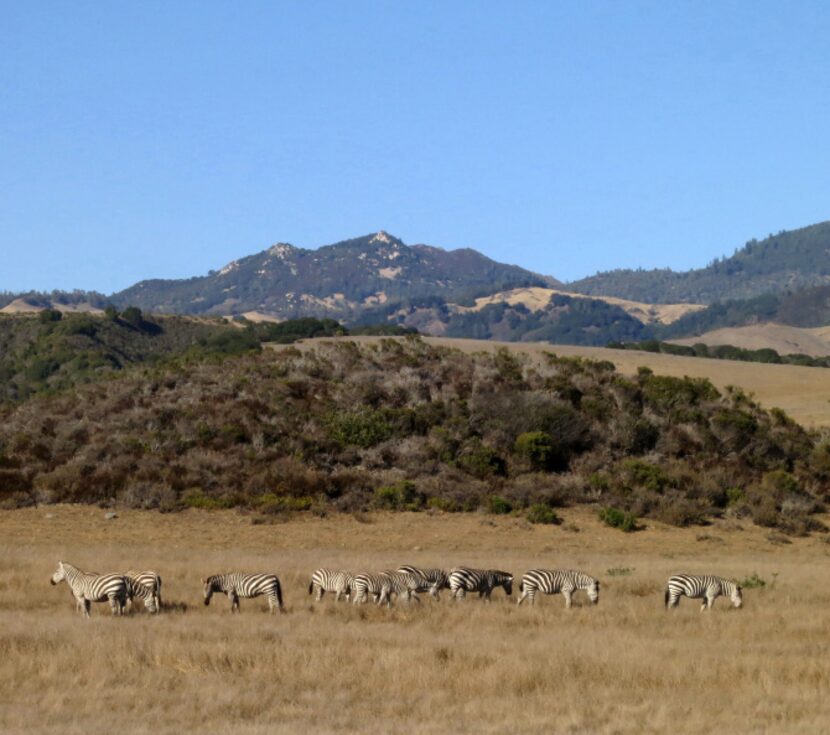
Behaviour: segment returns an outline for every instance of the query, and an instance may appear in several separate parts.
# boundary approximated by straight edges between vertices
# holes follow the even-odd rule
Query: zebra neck
[[[69,585],[74,588],[81,582],[82,578],[87,577],[88,575],[72,565],[65,563],[63,565],[65,576]]]

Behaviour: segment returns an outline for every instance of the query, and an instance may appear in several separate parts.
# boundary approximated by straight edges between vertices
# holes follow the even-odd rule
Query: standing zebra
[[[240,611],[239,598],[251,598],[263,595],[267,597],[270,612],[274,613],[277,609],[283,614],[284,610],[280,581],[277,576],[272,574],[248,574],[239,572],[219,575],[214,575],[202,580],[204,585],[204,604],[209,606],[211,597],[215,593],[225,593],[231,602],[231,612]]]
[[[577,590],[586,590],[589,598],[593,604],[597,604],[599,597],[599,581],[592,577],[579,571],[563,570],[536,569],[526,572],[521,581],[519,588],[522,593],[517,602],[518,606],[527,598],[531,605],[535,604],[535,597],[537,590],[547,595],[560,593],[564,596],[566,603],[566,608],[571,608],[573,593]]]
[[[668,581],[665,593],[665,605],[667,609],[677,607],[680,598],[683,594],[690,598],[703,598],[701,612],[712,607],[716,598],[721,595],[728,595],[734,607],[738,608],[742,607],[742,591],[740,586],[733,582],[716,576],[679,574],[671,577]]]
[[[122,615],[127,601],[130,581],[124,575],[116,573],[106,574],[87,573],[68,563],[59,560],[57,569],[51,578],[51,584],[55,585],[64,580],[69,586],[76,601],[76,609],[89,618],[90,612],[90,602],[98,602],[109,601],[112,615]]]
[[[377,598],[377,605],[381,605],[385,602],[387,607],[391,607],[391,595],[396,593],[399,597],[403,597],[408,601],[413,599],[417,602],[421,602],[416,593],[422,581],[417,575],[401,572],[386,571],[377,574],[369,573],[362,573],[355,576],[352,585],[352,591],[354,595],[353,604],[364,603],[368,600],[369,593]]]
[[[436,599],[440,599],[439,595],[440,589],[449,589],[449,582],[447,572],[441,569],[434,568],[430,569],[424,569],[413,566],[405,565],[396,569],[399,572],[412,574],[420,578],[425,582],[415,591],[420,592],[427,592]]]
[[[312,575],[308,590],[308,594],[312,594],[316,589],[315,601],[319,602],[322,598],[325,592],[332,592],[336,593],[335,601],[340,601],[342,594],[349,600],[354,575],[347,571],[335,571],[323,568],[315,570]]]
[[[130,588],[128,591],[128,597],[131,602],[134,597],[138,597],[144,601],[145,609],[151,613],[158,613],[161,609],[161,587],[162,581],[160,576],[155,571],[141,571],[129,570],[124,575],[130,582]]]
[[[512,593],[513,574],[497,570],[486,570],[461,567],[452,570],[449,575],[449,588],[454,599],[463,599],[467,592],[478,592],[480,596],[490,602],[490,595],[495,587],[501,586],[509,597]]]

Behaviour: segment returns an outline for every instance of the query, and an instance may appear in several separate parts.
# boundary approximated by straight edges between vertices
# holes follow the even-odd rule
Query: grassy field
[[[268,524],[254,523],[255,517],[229,511],[168,514],[125,510],[112,522],[97,508],[53,506],[0,513],[0,732],[77,733],[83,732],[156,733],[195,731],[247,733],[445,733],[698,733],[707,731],[814,733],[830,730],[830,639],[826,636],[830,595],[826,573],[830,546],[817,537],[783,543],[763,529],[734,521],[683,530],[655,524],[629,535],[601,526],[588,508],[566,509],[562,526],[541,527],[507,516],[422,514],[304,517]],[[307,578],[316,566],[380,569],[401,564],[497,566],[517,574],[535,566],[576,567],[602,580],[601,604],[592,608],[582,596],[568,612],[561,597],[543,599],[534,609],[517,607],[498,590],[491,605],[472,599],[381,609],[333,603],[311,604]],[[68,587],[48,585],[58,558],[101,571],[133,567],[154,568],[162,574],[167,610],[157,618],[138,613],[111,620],[107,604],[95,605],[90,621],[77,616]],[[700,614],[698,602],[685,600],[672,614],[662,609],[665,578],[676,571],[709,571],[740,579],[757,574],[768,584],[745,592],[745,609],[736,612],[721,598],[711,613]],[[200,577],[233,569],[276,571],[283,581],[288,615],[268,616],[264,601],[242,601],[242,615],[231,616],[224,596],[202,605]]]
[[[742,362],[677,356],[646,352],[538,343],[523,343],[429,337],[425,340],[432,344],[452,347],[468,352],[494,350],[503,347],[533,356],[546,351],[562,356],[578,356],[612,361],[623,374],[636,374],[638,366],[647,366],[659,375],[699,377],[709,378],[719,390],[730,384],[739,386],[754,396],[766,408],[779,407],[804,426],[811,427],[830,426],[830,370],[819,368]],[[378,341],[378,337],[351,337],[347,339],[363,342]],[[306,340],[300,346],[313,347],[315,340]]]

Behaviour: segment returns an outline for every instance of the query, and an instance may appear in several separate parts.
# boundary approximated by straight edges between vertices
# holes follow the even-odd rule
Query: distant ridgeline
[[[634,350],[682,356],[777,364],[786,364],[813,367],[830,367],[830,356],[814,357],[802,354],[792,354],[780,355],[776,350],[768,348],[753,350],[741,348],[730,345],[714,345],[710,346],[700,343],[691,346],[681,345],[655,340],[647,340],[638,342],[610,342],[607,346],[614,349]]]
[[[602,273],[566,284],[567,290],[592,295],[611,296],[654,303],[673,303],[684,302],[708,304],[729,299],[748,299],[770,293],[804,290],[813,287],[830,284],[830,221],[791,231],[782,231],[761,241],[751,240],[731,257],[716,260],[706,267],[686,272],[675,272],[668,269],[640,270],[622,269]]]

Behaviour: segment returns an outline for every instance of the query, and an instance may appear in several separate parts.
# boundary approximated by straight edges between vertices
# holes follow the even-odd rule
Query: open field
[[[192,511],[176,515],[126,510],[110,522],[97,507],[53,506],[0,513],[0,731],[160,733],[202,730],[239,733],[354,732],[698,733],[707,731],[813,733],[830,729],[830,640],[827,635],[829,545],[818,537],[773,544],[764,529],[733,521],[684,530],[655,524],[629,536],[600,525],[589,508],[565,509],[563,526],[543,527],[505,516],[404,514],[319,518],[308,516],[262,526],[240,513]],[[594,574],[603,581],[599,607],[578,596],[573,610],[565,611],[561,597],[542,599],[535,609],[517,607],[498,590],[489,606],[474,599],[381,609],[311,602],[306,590],[310,573],[318,565],[379,569],[400,564],[494,566],[519,574],[535,566],[576,567]],[[164,578],[165,613],[155,618],[141,612],[110,620],[108,605],[95,605],[89,622],[77,615],[67,586],[51,587],[48,580],[60,558],[90,569],[155,568]],[[769,584],[745,592],[745,609],[735,612],[720,598],[713,612],[701,615],[697,601],[684,600],[677,612],[664,612],[661,592],[669,574],[680,571],[710,571],[741,579],[756,573]],[[200,576],[236,568],[278,572],[283,582],[288,615],[268,616],[264,602],[242,600],[242,615],[231,616],[224,596],[202,606]]]
[[[647,366],[657,374],[681,377],[708,377],[720,390],[729,384],[739,386],[754,396],[766,408],[779,407],[804,426],[813,427],[830,426],[830,370],[821,368],[741,362],[677,356],[646,352],[539,343],[498,342],[481,340],[426,337],[425,341],[431,344],[457,348],[465,352],[492,351],[502,347],[534,356],[548,351],[561,356],[578,356],[612,361],[623,374],[635,374],[639,366]],[[378,341],[379,337],[350,337],[345,339],[364,342]],[[317,340],[304,340],[298,347],[312,347]],[[273,346],[278,349],[284,346]]]

